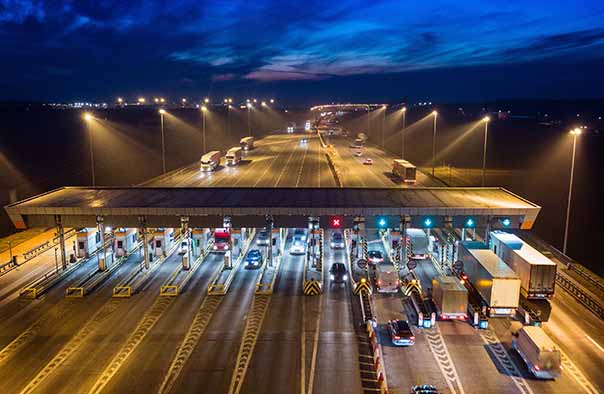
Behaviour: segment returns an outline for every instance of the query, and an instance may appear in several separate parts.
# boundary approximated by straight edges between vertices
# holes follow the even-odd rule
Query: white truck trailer
[[[392,173],[397,177],[404,181],[402,182],[416,184],[416,166],[405,160],[396,159],[393,160],[393,164]]]
[[[475,241],[465,241],[460,243],[460,259],[463,264],[463,271],[467,276],[469,281],[481,296],[488,308],[489,315],[492,317],[501,316],[510,316],[515,314],[519,304],[520,290],[521,281],[517,274],[488,248],[485,244]]]
[[[201,171],[213,171],[219,165],[221,156],[219,151],[212,151],[203,155],[200,160],[200,167]]]
[[[550,298],[554,295],[557,265],[538,251],[515,235],[501,231],[492,231],[490,234],[490,246],[494,253],[502,259],[521,279],[521,290],[523,295],[528,299],[539,299]]]
[[[430,248],[430,243],[429,238],[427,234],[423,229],[413,228],[407,228],[406,231],[406,241],[408,246],[407,251],[410,259],[425,259],[429,258]]]
[[[242,148],[240,147],[233,147],[228,150],[225,157],[226,157],[226,164],[229,166],[234,166],[238,164],[241,161],[242,157]]]
[[[561,375],[561,353],[555,344],[540,326],[523,326],[514,336],[512,342],[512,346],[519,354],[526,363],[528,368],[534,376],[540,379],[554,379]]]
[[[440,275],[432,279],[432,299],[436,307],[437,315],[442,320],[455,319],[465,320],[467,318],[468,300],[468,293],[466,289],[457,277]]]

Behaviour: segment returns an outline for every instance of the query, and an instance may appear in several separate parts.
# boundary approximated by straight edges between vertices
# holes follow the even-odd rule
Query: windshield
[[[331,268],[331,271],[334,272],[345,272],[346,270],[345,265],[342,263],[334,263]]]

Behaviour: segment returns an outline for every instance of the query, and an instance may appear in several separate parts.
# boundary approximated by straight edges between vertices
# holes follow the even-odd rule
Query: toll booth
[[[211,233],[210,229],[206,228],[194,228],[191,232],[192,241],[191,246],[192,256],[198,257],[201,253],[207,246],[208,242],[211,238]]]
[[[101,245],[101,235],[96,228],[85,228],[77,231],[76,252],[78,258],[87,258],[98,249]]]
[[[231,256],[235,258],[236,258],[242,253],[243,247],[243,238],[242,229],[231,228],[230,230],[231,240],[230,238],[231,246]]]
[[[172,245],[174,241],[174,228],[163,228],[161,229],[156,229],[153,233],[153,245],[152,249],[153,251],[153,255],[158,257],[164,255],[167,251]]]
[[[135,247],[137,243],[138,236],[136,228],[119,228],[114,232],[115,240],[115,246],[114,244],[115,253],[117,257],[128,256],[132,252]]]

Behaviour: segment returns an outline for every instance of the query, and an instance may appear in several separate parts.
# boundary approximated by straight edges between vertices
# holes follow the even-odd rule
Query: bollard
[[[479,316],[478,312],[474,311],[473,316],[473,323],[476,328],[479,324]]]
[[[423,327],[423,323],[424,319],[423,316],[423,312],[419,312],[418,315],[418,327]]]
[[[435,312],[432,312],[431,315],[431,327],[434,327],[435,325],[435,321],[436,317]]]

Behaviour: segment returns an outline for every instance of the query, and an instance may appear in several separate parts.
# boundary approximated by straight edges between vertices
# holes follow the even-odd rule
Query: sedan
[[[269,239],[269,235],[268,230],[264,229],[262,229],[259,234],[257,238],[256,242],[258,246],[268,246],[270,243]]]
[[[245,260],[245,267],[248,268],[259,268],[262,262],[262,256],[261,252],[257,249],[253,249],[248,252],[248,253]]]
[[[304,254],[306,251],[306,246],[305,242],[304,242],[299,239],[295,239],[290,248],[290,254]]]
[[[344,284],[348,279],[347,271],[346,266],[342,263],[333,263],[329,271],[330,275],[330,284]]]
[[[376,250],[372,250],[368,252],[368,254],[369,262],[374,265],[380,263],[384,262],[384,260],[383,256],[381,252]]]
[[[373,163],[372,159],[370,158],[366,158],[363,162],[364,165],[372,165]]]
[[[410,328],[409,324],[403,320],[392,320],[387,323],[387,328],[391,338],[392,344],[396,346],[410,346],[414,344],[415,340],[413,333]]]
[[[354,156],[359,157],[363,156],[362,155],[362,151],[358,150],[360,151],[355,151],[354,154]]]

